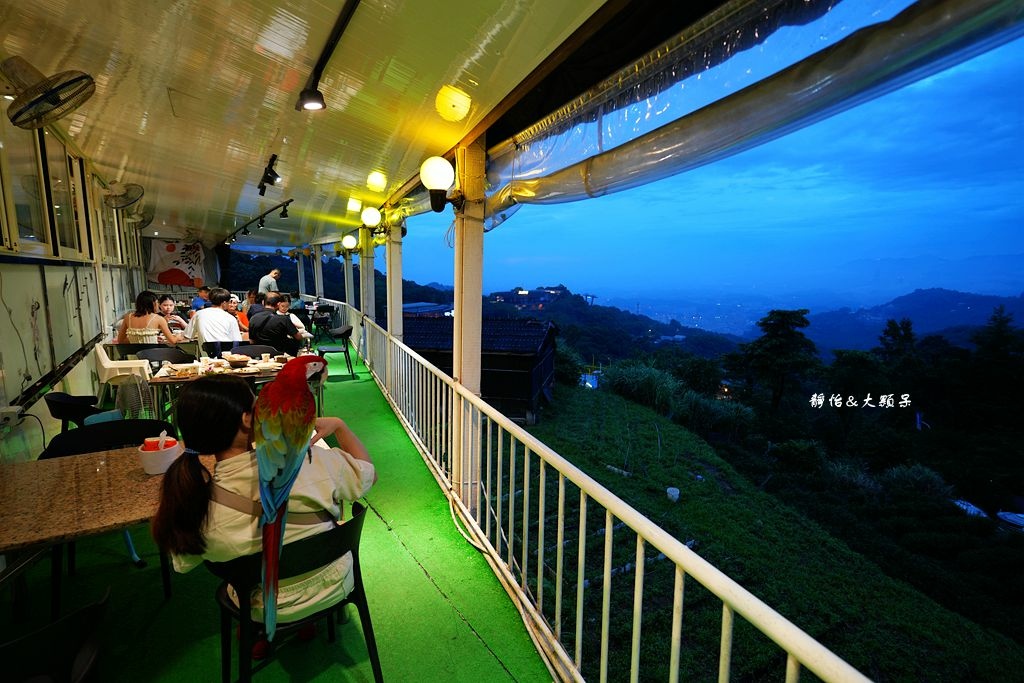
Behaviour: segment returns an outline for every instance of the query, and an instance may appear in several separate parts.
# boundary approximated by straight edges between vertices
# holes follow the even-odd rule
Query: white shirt
[[[241,335],[238,324],[237,319],[225,310],[219,307],[209,307],[200,310],[191,318],[183,334],[187,339],[198,339],[199,343],[212,342],[241,342]]]
[[[373,484],[375,469],[371,463],[356,458],[340,448],[324,448],[315,444],[311,463],[305,457],[289,496],[287,509],[291,512],[306,512],[326,510],[337,519],[340,515],[342,501],[352,501],[364,496]],[[262,533],[257,517],[211,501],[204,531],[207,548],[202,556],[172,555],[175,570],[184,574],[205,560],[220,562],[261,551]],[[278,617],[281,622],[294,621],[338,602],[352,590],[351,555],[346,555],[313,572],[280,583],[277,602]],[[253,451],[216,463],[212,477],[218,485],[252,500],[259,500],[258,467]],[[333,523],[328,521],[322,524],[304,525],[286,524],[284,534],[285,544],[332,529]],[[262,591],[257,589],[252,595],[253,617],[262,621]]]

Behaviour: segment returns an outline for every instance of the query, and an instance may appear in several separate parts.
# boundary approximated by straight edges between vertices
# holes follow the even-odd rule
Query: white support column
[[[456,149],[457,187],[461,190],[465,199],[463,210],[456,213],[455,236],[455,307],[453,349],[453,375],[465,388],[479,396],[481,376],[483,229],[485,161],[485,146],[482,137],[470,145]],[[453,406],[453,486],[469,509],[475,509],[480,475],[478,469],[479,460],[475,456],[478,440],[472,437],[472,411],[466,401],[456,399]]]
[[[469,146],[457,149],[457,182],[465,198],[464,210],[456,215],[455,238],[455,312],[453,351],[453,377],[476,395],[480,394],[483,244],[483,212],[485,153],[482,139]]]
[[[386,245],[387,285],[387,321],[389,334],[399,341],[403,340],[403,302],[402,279],[402,233],[405,223],[391,227]]]
[[[374,270],[374,248],[372,231],[364,226],[360,230],[360,260],[359,264],[360,270],[360,304],[361,312],[372,320],[375,320],[375,293]]]
[[[300,252],[297,259],[298,290],[300,295],[304,295],[305,293],[305,256]]]
[[[315,293],[318,298],[324,297],[325,288],[323,276],[322,258],[323,252],[321,245],[312,245],[312,253],[314,272],[314,279]]]
[[[354,292],[354,281],[353,272],[352,251],[346,249],[343,253],[343,268],[345,292],[345,301],[349,306],[354,308],[354,303],[355,299]]]

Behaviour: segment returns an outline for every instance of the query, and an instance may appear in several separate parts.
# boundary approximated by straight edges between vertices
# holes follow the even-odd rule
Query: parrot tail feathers
[[[283,515],[278,515],[277,520],[263,525],[262,529],[263,541],[263,573],[262,580],[264,615],[264,623],[268,641],[272,641],[276,631],[277,615],[276,611],[277,605],[278,571],[280,552],[282,547],[284,523]]]

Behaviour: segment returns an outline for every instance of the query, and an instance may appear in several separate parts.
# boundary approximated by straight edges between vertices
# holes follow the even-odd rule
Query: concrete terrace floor
[[[547,681],[552,680],[508,596],[480,554],[455,529],[446,499],[369,374],[356,358],[356,380],[346,375],[343,355],[331,354],[331,375],[325,390],[325,413],[344,417],[364,442],[378,466],[379,481],[366,498],[370,508],[362,539],[361,558],[366,589],[385,680],[392,681],[437,681],[485,683],[500,681]],[[162,597],[158,554],[145,526],[131,529],[136,546],[149,565],[142,570],[131,567],[118,532],[77,542],[77,574],[65,580],[64,611],[100,597],[109,585],[112,594],[101,630],[103,643],[96,680],[107,682],[169,681],[210,682],[220,680],[219,618],[213,595],[217,581],[201,567],[172,579],[174,596],[166,602]],[[285,639],[254,677],[257,681],[373,681],[356,609],[350,607],[350,619],[338,629],[338,640],[330,645],[323,627],[312,642]],[[0,594],[0,643],[43,623],[49,611],[49,561],[40,562],[29,572],[30,612],[27,623],[13,623],[9,590]]]

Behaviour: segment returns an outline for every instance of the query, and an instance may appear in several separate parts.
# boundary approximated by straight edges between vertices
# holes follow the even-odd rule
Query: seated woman
[[[122,320],[118,333],[116,343],[121,344],[150,344],[165,343],[171,346],[185,340],[182,336],[172,333],[166,320],[158,312],[158,302],[157,297],[152,291],[144,290],[137,295],[135,303],[135,311],[126,313]]]
[[[262,539],[259,516],[253,513],[250,501],[259,501],[258,468],[253,447],[253,394],[247,383],[237,376],[213,375],[191,382],[182,389],[177,405],[178,426],[187,449],[184,455],[174,461],[164,476],[160,504],[152,523],[152,534],[159,547],[171,554],[176,572],[187,572],[205,560],[220,562],[261,551]],[[342,501],[352,501],[364,495],[376,480],[376,471],[363,444],[339,417],[316,418],[313,442],[334,433],[340,448],[312,447],[312,461],[305,458],[289,497],[289,515],[284,534],[284,544],[330,530],[341,516]],[[296,581],[280,581],[277,608],[279,623],[293,621],[340,602],[353,587],[349,554]],[[253,619],[262,620],[262,591],[253,594]],[[217,460],[212,475],[200,462],[198,454],[213,454]],[[296,513],[321,513],[318,519],[302,519]]]
[[[187,322],[180,316],[176,314],[176,304],[175,300],[172,296],[165,294],[159,298],[158,302],[159,308],[159,312],[164,318],[172,332],[180,332],[187,327]]]
[[[287,294],[281,294],[277,304],[277,313],[280,315],[289,316],[292,323],[301,335],[302,339],[306,340],[311,339],[314,335],[309,332],[303,322],[291,309],[291,297]]]

